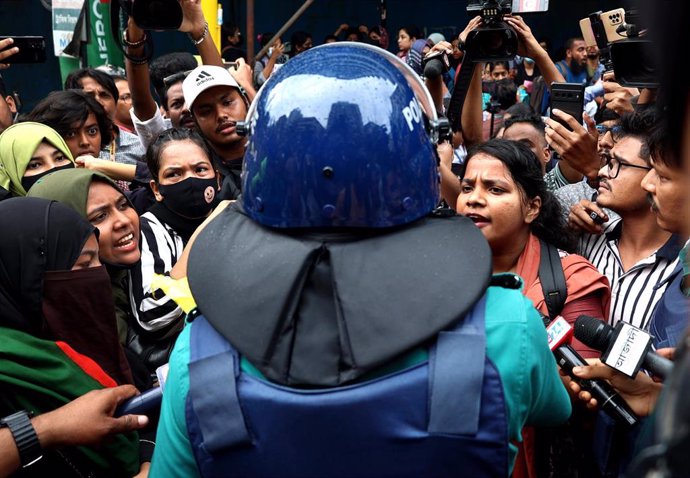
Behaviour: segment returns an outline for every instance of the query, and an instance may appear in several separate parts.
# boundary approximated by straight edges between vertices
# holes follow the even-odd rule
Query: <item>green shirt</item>
[[[539,316],[529,300],[516,290],[492,287],[487,290],[486,329],[488,358],[494,363],[501,377],[505,395],[508,423],[508,440],[521,441],[521,429],[526,425],[554,425],[562,423],[570,416],[571,410],[570,400],[558,374],[555,360],[548,347],[545,329]],[[178,339],[170,360],[170,371],[166,383],[150,477],[188,477],[199,476],[187,432],[185,416],[185,403],[189,389],[190,327],[185,327]],[[510,444],[511,464],[516,457],[516,447]],[[244,373],[256,374],[243,364]],[[417,353],[417,358],[425,355]]]

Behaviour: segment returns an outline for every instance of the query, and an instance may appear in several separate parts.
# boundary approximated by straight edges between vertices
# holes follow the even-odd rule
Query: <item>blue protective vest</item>
[[[683,294],[682,289],[682,285],[683,273],[682,264],[679,263],[667,280],[657,286],[658,287],[668,282],[668,284],[661,298],[658,302],[650,323],[649,329],[650,333],[654,336],[653,343],[654,348],[675,347],[681,340],[689,322],[690,314],[690,299]]]
[[[323,389],[296,389],[278,385],[242,372],[238,352],[201,316],[192,322],[190,345],[190,390],[186,404],[186,423],[200,474],[206,477],[243,476],[302,477],[411,477],[430,476],[507,477],[509,470],[507,415],[502,384],[496,368],[486,356],[485,301],[483,297],[453,330],[441,332],[429,352],[429,361],[379,378],[346,386]]]

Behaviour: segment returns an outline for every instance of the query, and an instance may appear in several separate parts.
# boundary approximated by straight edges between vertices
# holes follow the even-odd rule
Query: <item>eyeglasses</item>
[[[193,70],[189,70],[185,71],[180,71],[163,78],[163,83],[166,90],[176,83],[185,79]]]
[[[616,143],[620,139],[622,131],[622,127],[619,125],[610,126],[600,125],[596,125],[596,128],[600,136],[602,136],[609,132],[611,133],[613,142]]]
[[[606,165],[608,168],[608,174],[610,179],[613,179],[617,177],[622,167],[627,167],[641,169],[648,171],[652,170],[652,167],[643,166],[637,165],[620,160],[614,157],[608,157],[606,161]]]

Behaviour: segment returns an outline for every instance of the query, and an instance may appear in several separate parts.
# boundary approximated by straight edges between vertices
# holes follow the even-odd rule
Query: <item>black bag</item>
[[[591,444],[593,430],[587,427],[592,424],[587,411],[580,407],[573,407],[573,413],[567,422],[557,427],[535,427],[535,467],[539,478],[597,478],[599,473],[594,461]],[[541,241],[539,276],[550,319],[552,320],[561,313],[567,298],[567,286],[558,250],[555,246]]]

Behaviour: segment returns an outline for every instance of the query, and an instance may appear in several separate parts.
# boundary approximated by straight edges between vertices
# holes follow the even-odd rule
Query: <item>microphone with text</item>
[[[587,366],[588,364],[569,344],[573,334],[573,329],[563,317],[559,316],[549,323],[549,318],[544,315],[543,319],[547,329],[548,344],[555,357],[558,364],[569,376],[579,384],[582,389],[588,391],[597,401],[599,408],[606,412],[613,419],[631,426],[636,424],[638,420],[637,416],[630,409],[627,404],[614,390],[607,382],[582,379],[573,374],[572,369],[577,366]]]
[[[641,367],[664,380],[671,372],[673,368],[673,362],[657,354],[651,350],[652,336],[647,332],[624,322],[619,322],[615,328],[595,318],[584,315],[580,315],[575,323],[575,337],[586,345],[602,352],[601,361],[633,379]]]

